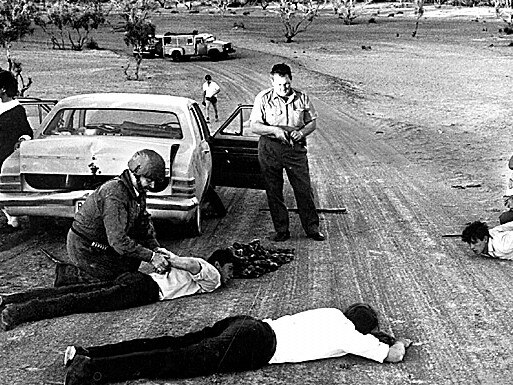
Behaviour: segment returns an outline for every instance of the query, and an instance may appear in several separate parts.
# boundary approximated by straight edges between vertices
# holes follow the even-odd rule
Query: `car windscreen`
[[[179,139],[183,139],[183,133],[178,116],[174,113],[167,111],[146,110],[102,108],[94,109],[60,109],[44,130],[43,135],[49,136],[54,135],[105,135],[128,136],[156,137],[160,138]]]

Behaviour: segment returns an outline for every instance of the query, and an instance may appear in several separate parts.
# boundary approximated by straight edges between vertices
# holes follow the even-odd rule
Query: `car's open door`
[[[18,99],[20,103],[25,109],[29,123],[34,131],[39,126],[44,118],[57,102],[58,100],[52,99],[28,98],[24,97]]]
[[[212,179],[211,184],[215,186],[223,186],[243,188],[264,189],[265,187],[258,160],[258,135],[251,132],[249,125],[249,117],[252,109],[252,105],[239,105],[237,108],[212,136],[210,142],[213,164],[212,169]]]

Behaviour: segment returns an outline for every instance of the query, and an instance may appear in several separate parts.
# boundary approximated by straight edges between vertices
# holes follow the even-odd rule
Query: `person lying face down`
[[[207,262],[203,258],[189,257],[180,257],[170,252],[166,255],[169,265],[165,273],[158,273],[126,272],[113,281],[77,284],[68,286],[44,288],[37,288],[24,292],[4,295],[0,295],[0,330],[10,330],[22,323],[80,313],[112,311],[146,305],[161,300],[170,300],[195,294],[209,293],[228,283],[233,278],[233,264],[235,257],[230,249],[219,249],[214,251]]]
[[[140,378],[160,379],[183,378],[210,375],[215,373],[245,371],[258,369],[268,364],[292,363],[339,357],[350,353],[381,363],[402,361],[407,347],[411,344],[411,340],[394,338],[378,330],[378,318],[376,313],[368,304],[358,303],[350,306],[343,312],[336,308],[319,308],[281,317],[275,320],[269,319],[260,320],[247,315],[232,316],[219,321],[212,326],[180,336],[164,336],[155,338],[128,340],[119,343],[85,348],[72,345],[66,348],[64,363],[68,367],[65,379],[65,385],[98,384],[125,381]]]

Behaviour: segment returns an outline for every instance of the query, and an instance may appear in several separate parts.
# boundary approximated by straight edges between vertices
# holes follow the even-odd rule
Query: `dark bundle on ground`
[[[236,260],[234,264],[234,278],[256,278],[262,275],[276,270],[283,264],[291,262],[294,258],[295,249],[286,248],[267,248],[261,245],[258,238],[246,244],[235,242],[231,248],[233,252]]]

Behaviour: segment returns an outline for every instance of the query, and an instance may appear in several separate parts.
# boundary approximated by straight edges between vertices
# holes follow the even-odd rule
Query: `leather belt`
[[[82,233],[74,228],[72,224],[71,229],[71,231],[78,236],[84,240],[88,243],[89,243],[90,247],[103,251],[103,252],[114,251],[114,249],[108,245],[95,241],[93,241],[86,236]]]

